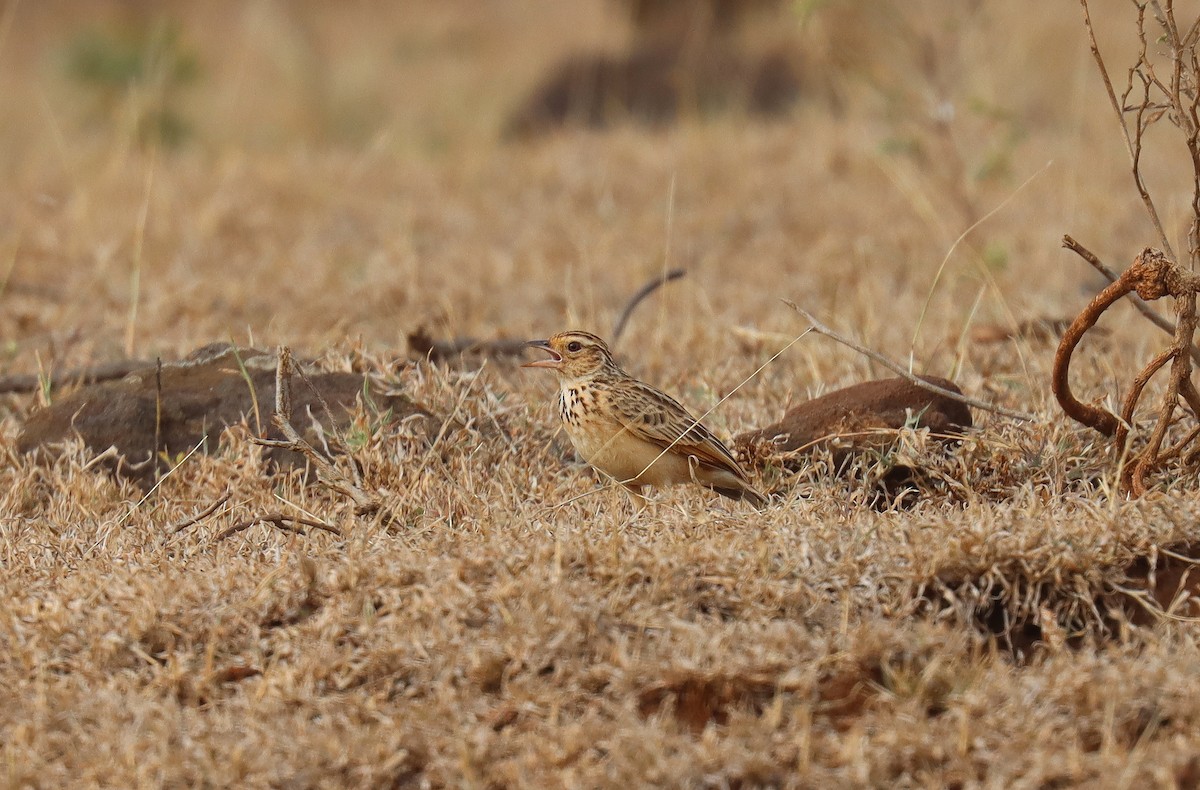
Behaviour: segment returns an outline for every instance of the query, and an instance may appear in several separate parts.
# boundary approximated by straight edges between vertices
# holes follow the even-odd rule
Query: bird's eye
[[[579,352],[582,348],[582,344],[578,341],[571,341],[567,346],[567,350],[572,353]]]

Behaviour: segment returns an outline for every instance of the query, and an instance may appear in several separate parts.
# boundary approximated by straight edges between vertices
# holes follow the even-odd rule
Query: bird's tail
[[[721,487],[713,486],[713,490],[717,493],[721,495],[737,501],[746,501],[758,510],[762,510],[766,508],[769,503],[769,499],[764,495],[748,484],[744,483],[739,487]]]

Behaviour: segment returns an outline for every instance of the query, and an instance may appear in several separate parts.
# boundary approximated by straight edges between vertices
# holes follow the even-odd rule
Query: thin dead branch
[[[338,537],[344,537],[342,531],[334,526],[318,520],[276,512],[258,516],[234,525],[224,530],[216,536],[215,541],[222,541],[234,535],[259,524],[269,524],[279,529],[299,534],[307,534],[306,527],[322,530]]]
[[[172,527],[168,537],[176,535],[188,528],[197,524],[210,516],[228,502],[231,497],[231,493],[227,490],[216,500],[199,512],[179,522]]]
[[[682,269],[676,269],[667,272],[645,284],[642,288],[637,291],[629,301],[616,322],[610,336],[610,345],[615,347],[636,307],[645,299],[665,284],[683,277],[687,272]]]
[[[911,373],[901,365],[868,348],[849,339],[834,331],[816,319],[812,314],[790,301],[785,299],[786,304],[810,322],[813,330],[838,342],[877,362],[917,386],[942,396],[991,413],[1017,420],[1032,422],[1038,420],[1034,415],[1008,409],[957,393],[931,383]]]
[[[1196,301],[1200,278],[1195,272],[1200,264],[1200,61],[1196,48],[1200,19],[1182,36],[1175,17],[1173,0],[1135,0],[1137,59],[1128,71],[1127,85],[1119,100],[1096,41],[1088,0],[1080,0],[1090,47],[1111,104],[1116,113],[1129,156],[1136,190],[1166,252],[1146,247],[1123,274],[1116,278],[1097,258],[1068,236],[1062,242],[1109,278],[1111,283],[1078,315],[1064,335],[1055,356],[1052,387],[1063,410],[1072,418],[1113,439],[1117,457],[1129,460],[1122,468],[1121,488],[1137,497],[1148,489],[1147,478],[1168,460],[1194,458],[1188,447],[1197,434],[1193,429],[1163,452],[1163,442],[1175,425],[1181,397],[1188,405],[1194,421],[1200,413],[1200,396],[1191,380],[1193,361],[1200,363],[1200,351],[1195,347]],[[1117,300],[1134,293],[1146,301],[1172,296],[1176,318],[1173,325],[1145,306],[1134,302],[1143,314],[1174,337],[1170,346],[1158,354],[1133,378],[1118,415],[1097,406],[1080,402],[1070,390],[1069,371],[1072,356],[1083,336]],[[1187,236],[1191,272],[1180,267],[1142,173],[1142,160],[1148,131],[1164,118],[1179,131],[1191,165],[1191,214]],[[1134,452],[1131,447],[1137,409],[1149,382],[1170,363],[1168,379],[1149,438]],[[1147,32],[1147,21],[1158,29]]]
[[[277,365],[275,411],[271,420],[284,436],[284,440],[252,438],[259,445],[289,450],[302,454],[312,465],[322,483],[353,501],[356,515],[362,516],[383,513],[390,519],[386,509],[377,498],[367,493],[303,438],[291,423],[291,396],[290,381],[292,369],[291,353],[289,347],[281,346]]]
[[[1109,411],[1079,401],[1070,390],[1069,368],[1073,353],[1086,332],[1093,327],[1101,314],[1110,306],[1134,289],[1125,275],[1112,283],[1096,296],[1071,324],[1063,335],[1056,353],[1052,375],[1052,389],[1060,405],[1069,417],[1096,430],[1105,436],[1112,436],[1117,430],[1120,419]]]
[[[1187,284],[1188,292],[1175,298],[1177,317],[1177,330],[1172,352],[1173,357],[1167,390],[1161,401],[1157,422],[1148,445],[1142,452],[1135,463],[1126,468],[1132,470],[1130,490],[1138,497],[1148,489],[1145,480],[1149,472],[1158,466],[1160,449],[1178,402],[1182,383],[1191,379],[1191,358],[1185,351],[1190,348],[1197,324],[1196,305],[1196,292],[1200,290],[1200,279],[1192,274],[1192,281]]]
[[[162,446],[161,438],[162,432],[163,399],[162,394],[162,362],[161,357],[157,357],[155,371],[155,411],[153,457],[158,457]],[[160,470],[157,463],[153,467],[156,479]]]
[[[1133,423],[1135,409],[1144,389],[1154,375],[1173,358],[1173,349],[1167,349],[1155,357],[1134,380],[1131,388],[1124,400],[1119,422],[1115,432],[1116,445],[1124,447],[1126,443],[1130,427]]]
[[[1131,133],[1126,117],[1125,102],[1118,99],[1097,42],[1091,18],[1088,0],[1080,0],[1091,51],[1106,90],[1111,105],[1117,117],[1130,159],[1135,186],[1150,218],[1160,238],[1160,242],[1172,259],[1176,257],[1153,201],[1142,177],[1140,164],[1143,136],[1148,124],[1142,113],[1137,117],[1134,132]],[[1139,12],[1138,31],[1144,34],[1144,19]],[[1149,100],[1147,95],[1142,104],[1143,110],[1149,107]],[[1136,66],[1130,71],[1131,89],[1133,77],[1137,70]],[[1145,7],[1138,7],[1141,12]],[[1126,90],[1126,98],[1130,91]]]
[[[1062,246],[1078,255],[1111,283],[1115,282],[1119,279],[1119,275],[1104,263],[1093,253],[1069,235],[1063,235]],[[1172,323],[1154,310],[1134,292],[1130,292],[1130,302],[1137,310],[1157,327],[1170,335],[1174,335],[1175,327]],[[1190,353],[1195,363],[1200,364],[1200,347],[1193,345]]]
[[[470,337],[462,337],[445,340],[436,340],[424,329],[420,329],[407,335],[410,349],[422,357],[434,361],[438,361],[473,355],[489,358],[515,357],[523,354],[526,348],[526,341],[502,338],[498,339],[486,340]]]
[[[1146,446],[1132,456],[1123,475],[1123,488],[1138,496],[1147,491],[1146,476],[1165,460],[1182,455],[1185,445],[1177,444],[1162,454],[1160,450],[1181,395],[1196,414],[1200,397],[1191,381],[1193,339],[1196,326],[1196,295],[1200,288],[1200,275],[1185,270],[1170,261],[1163,252],[1147,247],[1126,271],[1092,300],[1073,322],[1064,335],[1055,356],[1052,379],[1054,394],[1066,414],[1082,424],[1114,438],[1117,452],[1126,453],[1138,403],[1149,381],[1170,362],[1171,366],[1167,390],[1160,403],[1156,425]],[[1173,344],[1153,358],[1135,378],[1123,402],[1120,416],[1100,407],[1079,401],[1070,389],[1070,365],[1075,351],[1086,332],[1093,327],[1105,310],[1132,292],[1147,302],[1170,295],[1175,301],[1176,319]]]
[[[527,348],[525,340],[515,340],[506,338],[484,339],[469,337],[459,337],[446,340],[434,339],[426,329],[419,329],[407,336],[410,349],[420,356],[433,361],[439,361],[474,356],[493,359],[520,356]],[[615,324],[610,337],[610,345],[615,347],[634,311],[640,303],[664,285],[686,275],[685,269],[675,269],[667,272],[646,283],[631,297]]]

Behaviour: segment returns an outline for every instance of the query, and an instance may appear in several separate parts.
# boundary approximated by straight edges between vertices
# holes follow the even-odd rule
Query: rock
[[[889,433],[908,425],[929,429],[932,433],[947,436],[961,435],[973,425],[970,410],[965,404],[922,388],[903,378],[892,378],[861,383],[832,392],[801,404],[788,411],[780,421],[764,428],[744,433],[735,438],[734,447],[753,464],[783,453],[803,454],[824,447],[830,448],[834,469],[844,470],[851,459],[863,451],[885,449],[894,439]],[[897,464],[886,469],[880,478],[868,482],[870,506],[877,508],[913,506],[921,496],[920,470]],[[951,381],[936,377],[921,377],[930,383],[959,394],[961,390]],[[795,457],[784,462],[786,468],[797,470],[801,462]]]
[[[801,96],[803,79],[794,55],[785,49],[750,54],[722,45],[693,52],[678,43],[653,41],[641,44],[625,55],[575,55],[558,64],[537,89],[510,115],[505,132],[508,138],[523,139],[535,137],[567,125],[605,128],[630,119],[650,126],[670,125],[687,113],[710,115],[723,110],[762,116],[777,116],[790,110]]]
[[[788,411],[780,421],[761,429],[744,433],[735,438],[735,445],[740,448],[763,447],[772,452],[790,452],[822,446],[824,440],[844,436],[842,443],[833,453],[838,466],[853,451],[880,446],[879,437],[863,436],[853,437],[848,434],[879,429],[899,429],[909,424],[930,429],[935,434],[959,435],[972,426],[971,413],[965,404],[922,388],[903,378],[891,378],[861,383],[829,393],[801,404]],[[942,388],[961,394],[961,390],[951,381],[936,377],[922,377],[927,381]]]
[[[195,351],[181,362],[162,365],[160,386],[155,365],[134,372],[122,379],[89,385],[54,401],[52,405],[30,415],[17,440],[18,449],[27,453],[79,436],[92,452],[102,453],[114,446],[119,456],[108,468],[122,475],[143,479],[153,477],[155,464],[146,462],[157,455],[160,469],[169,468],[164,458],[177,458],[201,444],[201,451],[214,452],[222,429],[247,419],[252,429],[259,424],[267,438],[282,438],[270,422],[274,407],[276,354],[249,348],[236,348],[227,344],[211,344]],[[298,376],[292,377],[292,422],[303,434],[311,431],[310,413],[328,429],[345,429],[369,380],[354,373],[305,371],[309,384]],[[393,421],[426,412],[403,396],[374,393],[370,398],[381,413],[390,409]],[[275,462],[294,463],[293,454],[272,451]],[[321,398],[328,404],[330,415],[326,414]],[[161,407],[156,438],[156,417]]]

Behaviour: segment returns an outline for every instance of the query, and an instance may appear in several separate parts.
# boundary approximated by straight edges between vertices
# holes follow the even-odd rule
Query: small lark
[[[530,341],[527,345],[547,351],[550,357],[523,366],[554,369],[560,382],[559,416],[575,449],[590,464],[623,484],[638,504],[646,504],[640,489],[647,484],[655,487],[696,482],[732,499],[748,501],[758,509],[766,506],[768,499],[752,487],[746,474],[728,448],[679,403],[661,391],[630,376],[616,364],[604,340],[584,331],[567,331],[545,340]]]

